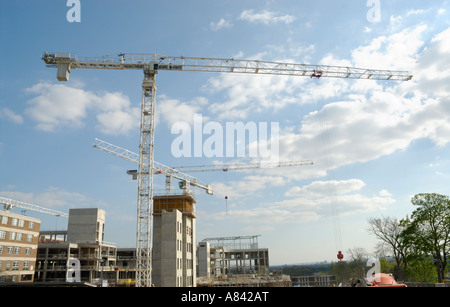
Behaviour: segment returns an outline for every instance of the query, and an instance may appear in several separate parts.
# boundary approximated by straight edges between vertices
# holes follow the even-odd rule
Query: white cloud
[[[46,131],[53,131],[57,128],[62,126],[79,127],[83,125],[83,120],[87,114],[87,108],[91,106],[96,97],[92,93],[79,89],[60,84],[38,83],[25,90],[27,93],[37,95],[26,103],[30,106],[24,112],[38,122],[37,128]]]
[[[247,118],[249,114],[256,114],[271,111],[276,111],[297,100],[296,96],[292,95],[294,89],[298,89],[300,85],[305,79],[297,78],[291,78],[283,76],[265,76],[224,74],[218,77],[210,78],[206,87],[213,95],[224,91],[227,98],[225,102],[215,102],[210,104],[208,108],[210,112],[217,116],[219,120],[233,120],[238,119],[242,120]]]
[[[106,92],[102,95],[95,94],[86,90],[61,84],[42,83],[38,83],[27,89],[26,92],[34,97],[27,101],[28,106],[25,113],[37,122],[36,128],[45,131],[55,131],[60,128],[79,128],[85,125],[85,120],[90,110],[96,113],[98,123],[97,128],[102,132],[106,134],[127,134],[133,130],[138,129],[139,125],[139,108],[132,107],[128,97],[119,92],[111,93]]]
[[[0,118],[6,118],[17,124],[22,124],[23,122],[23,118],[22,116],[17,114],[13,111],[8,108],[4,108],[0,109]]]
[[[217,22],[211,22],[210,25],[211,29],[215,31],[226,28],[231,28],[233,25],[230,21],[226,20],[223,18],[222,18]]]
[[[250,197],[254,197],[255,193],[256,192],[279,186],[283,186],[287,182],[286,179],[281,176],[260,176],[250,175],[245,177],[239,181],[235,181],[227,183],[217,182],[211,183],[214,188],[214,193],[221,197],[227,196],[231,199],[244,198],[247,196],[254,195]]]
[[[262,76],[238,76],[227,74],[209,80],[208,87],[212,93],[225,92],[225,101],[210,104],[209,110],[220,119],[245,119],[250,115],[277,111],[294,104],[300,105],[306,103],[317,103],[317,110],[309,113],[301,119],[300,129],[291,129],[281,126],[280,141],[280,159],[287,161],[306,159],[314,160],[316,169],[325,170],[359,162],[367,162],[408,148],[413,141],[423,138],[430,138],[438,147],[450,143],[450,28],[438,33],[426,46],[422,37],[427,29],[423,24],[391,34],[375,37],[366,44],[353,50],[350,59],[339,60],[331,54],[323,59],[323,63],[351,66],[387,68],[412,70],[414,75],[413,81],[403,82],[371,82],[364,80],[321,79],[318,85],[308,83],[309,78],[290,78]],[[282,171],[296,178],[301,172]],[[319,174],[317,170],[308,174],[315,176]],[[280,174],[276,171],[271,174]]]
[[[311,197],[321,196],[325,195],[334,189],[338,194],[347,194],[351,192],[357,191],[363,188],[365,184],[362,180],[358,179],[351,179],[349,180],[344,180],[338,181],[334,180],[330,181],[315,181],[308,185],[300,187],[297,186],[292,188],[287,192],[286,192],[285,196],[292,197],[296,196]]]
[[[423,42],[420,37],[423,32],[427,29],[427,25],[420,25],[412,29],[406,29],[388,36],[379,36],[372,40],[370,44],[363,46],[361,46],[352,51],[352,61],[355,67],[378,69],[409,70],[415,64],[418,51],[423,44]]]
[[[175,99],[170,98],[165,95],[160,95],[158,98],[158,103],[156,107],[157,110],[156,113],[158,121],[164,121],[170,128],[177,122],[185,122],[192,126],[194,119],[194,113],[202,114],[201,110],[208,102],[206,98],[202,97],[197,97],[189,101],[185,102]],[[207,116],[203,116],[203,120],[207,120]]]
[[[35,205],[46,208],[52,208],[57,210],[66,211],[70,208],[83,207],[93,205],[93,201],[88,197],[82,194],[74,192],[67,191],[63,189],[56,187],[49,186],[46,190],[39,194],[32,193],[28,193],[16,191],[1,191],[0,193],[3,197],[32,204]]]
[[[286,15],[280,16],[276,13],[271,11],[264,10],[258,13],[256,12],[252,9],[248,10],[245,10],[240,14],[239,19],[245,20],[250,22],[253,23],[274,24],[280,22],[288,24],[294,21],[295,17],[292,15]]]
[[[248,223],[256,223],[260,225],[279,223],[293,223],[313,221],[323,218],[335,218],[337,214],[340,216],[353,215],[384,210],[395,201],[387,190],[382,190],[378,195],[368,196],[356,192],[360,191],[365,185],[364,181],[357,179],[349,179],[351,180],[333,181],[315,181],[308,185],[291,188],[285,195],[293,198],[271,203],[267,203],[260,199],[254,202],[253,208],[246,208],[242,206],[230,207],[226,214],[227,218],[231,218]],[[219,219],[225,218],[225,214],[219,214],[214,218]],[[236,183],[232,190],[238,186]],[[234,201],[230,196],[229,201]],[[335,196],[333,191],[336,191]]]

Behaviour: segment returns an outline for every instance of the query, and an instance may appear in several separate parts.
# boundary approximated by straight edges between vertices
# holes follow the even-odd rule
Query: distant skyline
[[[218,149],[205,142],[212,134],[203,133],[201,156],[181,156],[174,148],[180,135],[175,123],[186,123],[194,131],[195,116],[202,118],[203,128],[226,127],[226,123],[276,124],[279,128],[279,161],[313,160],[315,165],[293,167],[222,172],[200,172],[191,174],[214,188],[213,197],[196,188],[197,212],[197,241],[212,237],[259,235],[259,246],[269,248],[270,265],[336,260],[337,251],[362,247],[372,253],[377,240],[367,232],[368,218],[386,216],[402,219],[415,210],[409,199],[418,193],[450,194],[450,7],[448,1],[326,1],[173,1],[0,1],[0,165],[0,196],[15,199],[66,212],[71,208],[97,207],[106,210],[105,239],[122,247],[135,247],[137,183],[125,172],[137,166],[92,147],[95,137],[138,153],[139,149],[139,126],[142,72],[73,69],[68,83],[56,80],[56,69],[46,67],[40,57],[42,52],[69,52],[78,56],[99,56],[123,53],[154,53],[169,56],[180,56],[245,59],[411,71],[414,77],[406,82],[275,76],[243,74],[161,71],[157,74],[155,160],[168,166],[182,166],[256,162],[260,157],[217,156]],[[65,228],[67,220],[28,212],[28,215],[40,217],[43,229]],[[155,175],[156,193],[163,193],[165,181],[164,176]],[[227,150],[226,134],[208,141],[224,144],[223,153]],[[249,149],[257,143],[241,139]]]

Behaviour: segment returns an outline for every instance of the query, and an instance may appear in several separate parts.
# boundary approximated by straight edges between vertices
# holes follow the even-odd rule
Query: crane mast
[[[403,71],[380,70],[337,66],[297,64],[250,60],[222,59],[190,57],[176,57],[153,54],[123,53],[98,57],[79,57],[73,56],[69,53],[52,53],[44,52],[41,56],[47,67],[56,67],[58,81],[68,81],[71,69],[85,69],[140,70],[144,72],[144,78],[142,84],[142,96],[141,109],[138,184],[138,189],[136,255],[136,286],[151,286],[152,231],[153,215],[153,169],[155,105],[156,86],[155,75],[160,71],[194,71],[228,73],[298,76],[304,76],[314,78],[328,77],[335,78],[408,81],[412,78],[411,73]]]

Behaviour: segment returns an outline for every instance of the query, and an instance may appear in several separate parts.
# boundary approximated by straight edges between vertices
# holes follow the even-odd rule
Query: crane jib
[[[119,57],[110,55],[98,57],[85,57],[79,58],[69,53],[43,53],[42,58],[48,67],[58,67],[58,79],[61,81],[67,81],[71,70],[76,68],[93,69],[130,70],[140,70],[149,69],[153,71],[194,71],[239,73],[302,76],[314,78],[334,78],[357,79],[379,80],[392,81],[408,81],[412,79],[412,74],[408,71],[385,70],[338,66],[283,63],[254,60],[220,59],[210,58],[178,57],[170,57],[153,54],[119,54]]]

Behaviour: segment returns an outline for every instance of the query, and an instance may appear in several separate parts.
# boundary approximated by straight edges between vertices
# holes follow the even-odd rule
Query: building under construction
[[[210,270],[211,276],[220,276],[230,274],[256,274],[261,275],[269,273],[269,254],[267,248],[258,248],[258,243],[257,239],[259,235],[241,236],[228,237],[206,238],[199,245],[199,253],[209,254]],[[203,264],[199,263],[199,267],[207,265],[207,263]],[[206,259],[202,255],[202,259]]]
[[[191,194],[183,194],[181,195],[168,195],[154,196],[153,238],[152,282],[155,286],[172,287],[183,287],[196,286],[196,234],[195,207],[196,203]]]
[[[242,236],[224,237],[208,238],[199,243],[198,250],[198,273],[197,286],[204,287],[225,287],[229,286],[238,287],[287,287],[291,286],[291,281],[289,276],[280,274],[274,274],[269,272],[269,252],[267,248],[258,248],[258,239],[259,235],[253,235],[251,236]]]

